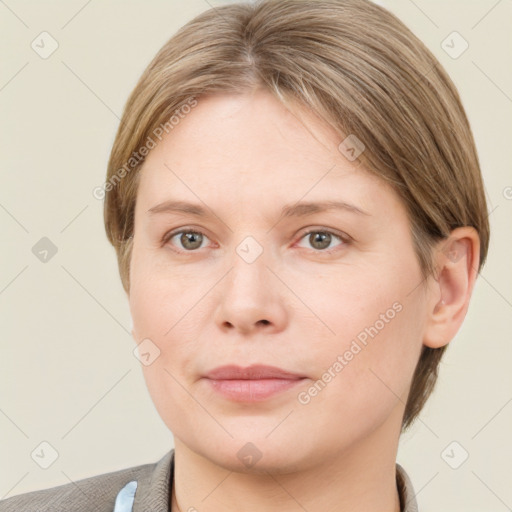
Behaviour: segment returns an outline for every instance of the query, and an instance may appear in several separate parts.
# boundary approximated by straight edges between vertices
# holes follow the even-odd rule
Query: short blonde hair
[[[366,169],[392,185],[407,208],[414,245],[424,279],[433,274],[433,247],[456,227],[473,225],[480,237],[480,270],[486,258],[490,236],[485,194],[473,135],[456,88],[438,61],[420,40],[393,14],[367,0],[263,0],[255,3],[223,5],[204,12],[182,27],[160,50],[143,73],[127,102],[110,156],[105,187],[104,219],[107,236],[115,248],[123,287],[129,293],[129,271],[139,170],[149,149],[164,130],[168,133],[205,93],[226,92],[239,94],[263,86],[290,109],[297,105],[310,109],[339,133],[340,142],[349,135],[355,135],[366,147],[358,159]],[[424,346],[413,377],[403,420],[404,430],[415,419],[432,391],[437,378],[438,364],[446,347],[434,349]]]

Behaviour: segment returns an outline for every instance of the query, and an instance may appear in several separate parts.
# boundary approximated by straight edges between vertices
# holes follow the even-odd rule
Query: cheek
[[[189,313],[199,301],[201,296],[204,292],[203,287],[194,276],[168,266],[160,254],[155,257],[150,251],[135,247],[131,264],[130,273],[131,288],[130,293],[130,308],[134,324],[134,331],[138,340],[148,337],[163,341],[171,337],[175,331],[183,329],[191,320]]]
[[[194,282],[192,277],[179,272],[170,272],[159,267],[145,254],[139,254],[134,250],[130,277],[131,285],[129,301],[135,341],[151,355],[151,364],[141,364],[148,389],[157,408],[162,413],[170,413],[161,409],[169,400],[186,399],[179,384],[193,367],[193,357],[197,355],[199,339],[198,332],[200,328],[199,318],[207,313],[202,310],[200,299],[205,292],[201,283]]]
[[[332,272],[315,278],[314,282],[309,279],[295,280],[297,290],[303,282],[302,296],[307,297],[307,304],[315,313],[318,325],[328,326],[329,330],[323,328],[323,343],[311,343],[308,349],[312,361],[318,361],[315,367],[321,372],[331,366],[339,356],[345,356],[342,363],[353,381],[364,379],[365,383],[378,380],[370,370],[392,384],[401,374],[407,377],[419,356],[425,313],[425,306],[420,287],[414,286],[422,280],[413,251],[403,252],[400,259],[391,254],[374,258],[369,254],[368,259],[376,259],[372,264],[339,267]]]
[[[189,411],[194,410],[195,404],[190,394],[185,390],[187,369],[192,368],[194,349],[196,342],[195,331],[190,331],[193,315],[186,316],[191,307],[187,298],[179,289],[179,283],[175,280],[171,283],[150,272],[145,276],[135,274],[130,296],[130,307],[133,319],[135,340],[152,356],[150,364],[145,364],[141,357],[143,374],[149,394],[160,416],[172,431],[184,423],[189,415]]]
[[[332,410],[338,421],[344,421],[347,417],[366,418],[367,423],[376,425],[388,416],[393,408],[405,404],[413,373],[420,354],[425,317],[425,306],[420,290],[410,293],[417,276],[412,266],[409,277],[396,271],[388,273],[396,279],[360,274],[358,279],[339,281],[337,286],[331,284],[325,295],[331,298],[322,304],[317,297],[318,314],[331,327],[335,334],[325,340],[325,344],[314,347],[310,357],[318,362],[314,366],[317,370],[315,377],[319,379],[303,398]],[[311,301],[316,298],[310,295]]]

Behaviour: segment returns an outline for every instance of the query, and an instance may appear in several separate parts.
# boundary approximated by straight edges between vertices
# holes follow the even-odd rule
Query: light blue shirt
[[[137,481],[131,481],[121,489],[117,495],[113,512],[131,512],[133,508],[134,499],[137,486]]]

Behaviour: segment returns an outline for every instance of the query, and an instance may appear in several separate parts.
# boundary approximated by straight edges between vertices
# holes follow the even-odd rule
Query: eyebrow
[[[338,210],[342,210],[360,215],[371,216],[370,213],[352,204],[342,201],[329,200],[317,202],[298,202],[294,204],[284,206],[281,211],[280,219],[294,217],[300,217],[334,209]],[[194,215],[200,217],[207,217],[209,214],[207,209],[198,204],[181,201],[168,200],[157,205],[149,209],[147,213],[152,215],[159,213],[184,213]]]

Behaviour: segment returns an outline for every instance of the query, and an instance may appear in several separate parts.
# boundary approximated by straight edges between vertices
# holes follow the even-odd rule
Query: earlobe
[[[429,283],[427,305],[427,318],[423,341],[424,345],[433,348],[439,348],[448,344],[455,336],[465,317],[478,271],[480,244],[478,234],[474,228],[467,226],[454,229],[448,239],[442,241],[436,249],[434,255],[437,272],[435,278],[431,278]]]

